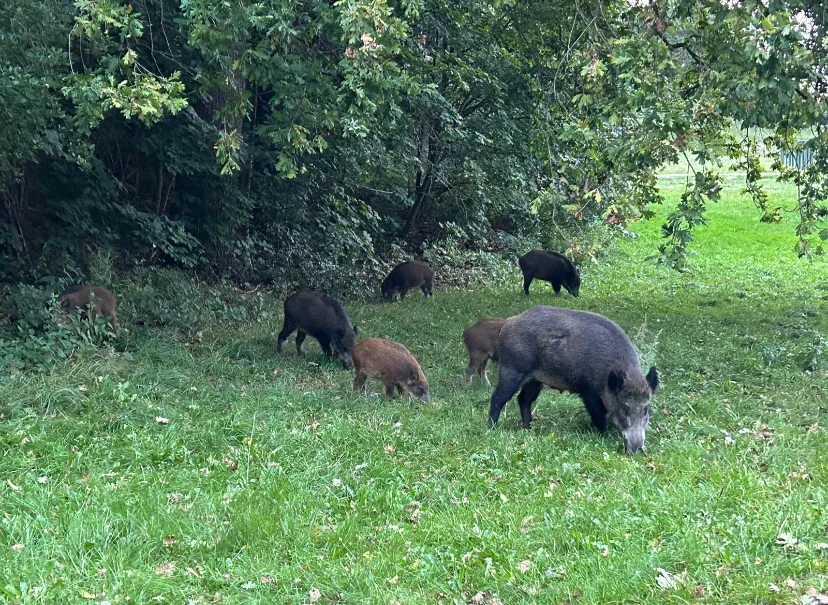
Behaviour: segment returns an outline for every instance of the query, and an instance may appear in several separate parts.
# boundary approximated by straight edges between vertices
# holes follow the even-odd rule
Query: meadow
[[[534,282],[530,299],[523,296],[519,272],[474,291],[440,288],[430,302],[415,292],[400,304],[348,302],[346,306],[361,335],[391,338],[405,344],[420,361],[431,385],[433,403],[383,399],[379,383],[370,383],[367,397],[351,391],[352,373],[322,358],[318,344],[308,339],[301,360],[289,339],[281,356],[275,353],[275,336],[281,326],[281,301],[274,298],[256,320],[208,327],[190,336],[168,329],[130,327],[111,348],[86,351],[50,370],[20,372],[0,388],[0,603],[465,603],[484,604],[553,603],[823,603],[828,589],[828,380],[828,265],[795,257],[793,221],[763,225],[735,179],[709,212],[709,225],[698,230],[686,274],[653,263],[663,215],[680,194],[682,179],[663,179],[669,201],[654,220],[631,227],[635,237],[618,238],[602,262],[582,267],[581,297],[554,297],[548,285]],[[577,397],[546,390],[540,395],[532,431],[519,430],[516,401],[508,404],[497,430],[486,429],[489,388],[463,385],[466,356],[459,334],[481,316],[512,316],[537,303],[596,311],[616,320],[628,333],[646,362],[658,365],[663,385],[654,399],[645,455],[626,457],[618,434],[594,432]],[[769,183],[778,204],[791,208],[793,189]]]

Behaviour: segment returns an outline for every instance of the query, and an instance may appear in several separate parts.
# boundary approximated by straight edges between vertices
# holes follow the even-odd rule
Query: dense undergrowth
[[[116,282],[126,329],[100,346],[77,346],[71,356],[34,369],[4,368],[0,396],[0,602],[220,603],[818,603],[817,593],[827,593],[828,523],[828,401],[826,397],[828,272],[823,262],[796,258],[790,224],[758,224],[752,203],[730,186],[697,236],[688,271],[681,274],[648,260],[659,237],[659,220],[635,225],[635,236],[617,240],[611,256],[582,266],[581,298],[555,297],[537,282],[529,299],[523,297],[518,269],[506,261],[487,267],[488,286],[441,287],[430,302],[415,294],[396,305],[366,299],[345,304],[362,334],[400,340],[417,356],[431,384],[433,404],[383,399],[374,383],[365,397],[351,392],[352,374],[323,359],[316,343],[307,342],[305,359],[274,353],[274,336],[280,327],[281,299],[274,291],[243,292],[220,284],[201,285],[171,273],[151,273]],[[464,352],[459,333],[480,316],[513,316],[534,303],[594,310],[617,320],[662,375],[644,456],[625,457],[617,434],[594,434],[578,399],[547,390],[539,397],[532,431],[519,431],[515,403],[507,405],[500,430],[485,429],[489,390],[463,387]],[[780,186],[772,192],[783,205],[793,192]],[[668,186],[671,204],[681,192]]]

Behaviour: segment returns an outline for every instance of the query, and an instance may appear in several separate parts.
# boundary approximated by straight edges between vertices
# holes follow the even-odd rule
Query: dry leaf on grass
[[[681,574],[674,574],[662,568],[655,568],[658,573],[657,582],[658,586],[662,589],[671,589],[676,590],[680,584],[682,584],[686,578],[686,572],[682,572]]]
[[[20,552],[24,550],[25,546],[24,544],[20,543],[16,543],[10,548],[15,552]]]
[[[164,417],[159,416],[155,418],[156,423],[166,425],[170,423],[169,419]]]
[[[160,565],[154,568],[154,573],[159,576],[169,577],[173,575],[176,569],[175,564],[171,562],[167,562]]]
[[[778,535],[776,540],[776,544],[785,548],[795,548],[798,543],[798,539],[788,533],[783,532]]]
[[[524,560],[517,563],[517,567],[520,572],[522,573],[526,573],[532,566],[532,562],[529,560]]]

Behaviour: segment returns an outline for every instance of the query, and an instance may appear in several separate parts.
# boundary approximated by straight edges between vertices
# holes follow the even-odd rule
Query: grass
[[[369,397],[351,392],[352,374],[322,360],[317,344],[308,340],[304,359],[274,353],[274,337],[280,326],[280,301],[249,323],[207,328],[191,339],[163,330],[134,328],[120,338],[117,354],[104,349],[86,353],[46,373],[18,373],[0,392],[0,603],[470,603],[795,603],[811,587],[825,592],[828,531],[827,365],[817,336],[828,337],[828,273],[823,260],[813,263],[795,258],[792,224],[761,225],[750,203],[732,186],[710,211],[710,225],[697,233],[691,272],[680,275],[646,261],[657,245],[660,219],[634,226],[639,237],[621,240],[605,263],[583,268],[581,298],[557,297],[536,281],[531,298],[523,298],[517,269],[512,283],[472,292],[438,291],[430,303],[415,294],[400,304],[347,304],[363,336],[390,337],[406,344],[422,364],[435,397],[432,405],[380,398],[381,386],[369,382]],[[643,456],[626,457],[617,434],[602,436],[592,431],[578,399],[544,390],[532,431],[519,431],[516,402],[507,405],[499,430],[487,431],[488,389],[462,386],[466,359],[459,333],[481,316],[508,316],[542,303],[594,310],[617,320],[663,374]],[[671,204],[679,196],[678,180],[664,180]],[[777,186],[775,196],[783,201],[794,192]]]

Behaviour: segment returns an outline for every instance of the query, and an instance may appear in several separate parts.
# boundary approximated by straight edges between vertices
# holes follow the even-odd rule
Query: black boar
[[[400,264],[393,269],[382,283],[381,288],[382,296],[393,301],[398,295],[402,301],[409,290],[420,288],[425,296],[429,297],[433,296],[433,285],[435,273],[427,263],[415,260]]]
[[[425,402],[430,401],[430,392],[428,383],[417,360],[402,344],[389,340],[374,338],[366,338],[355,345],[353,352],[353,359],[356,375],[353,384],[353,390],[365,391],[365,383],[368,378],[380,380],[384,383],[387,397],[391,398],[396,388],[400,395],[407,393]]]
[[[472,383],[474,372],[478,373],[481,379],[487,386],[491,386],[486,371],[488,360],[498,362],[498,339],[500,330],[505,320],[501,318],[482,318],[463,332],[463,340],[469,356],[469,362],[465,372],[466,383],[469,387]]]
[[[303,355],[302,345],[307,335],[317,339],[325,355],[330,358],[332,353],[331,344],[346,369],[353,368],[353,351],[356,339],[357,327],[351,324],[345,310],[338,301],[325,294],[310,290],[299,290],[288,297],[284,304],[284,325],[278,336],[277,352],[281,353],[283,343],[293,331],[298,329],[296,340],[297,354]]]
[[[529,296],[529,288],[533,280],[536,279],[549,282],[558,296],[562,285],[573,297],[578,297],[581,280],[578,270],[568,258],[557,252],[542,250],[532,250],[519,259],[519,265],[524,277],[524,289],[525,295]]]
[[[523,426],[528,429],[531,421],[531,407],[544,385],[559,390],[579,394],[594,425],[602,433],[607,427],[607,414],[621,433],[627,452],[632,454],[643,448],[649,416],[649,403],[659,384],[656,368],[652,366],[643,377],[637,354],[626,334],[616,323],[598,314],[552,307],[536,306],[506,321],[500,331],[499,344],[499,380],[490,402],[489,425],[495,425],[505,404],[520,390],[518,401]]]
[[[117,318],[117,305],[115,297],[110,291],[100,286],[76,285],[68,288],[59,295],[58,302],[66,313],[73,313],[78,309],[85,309],[88,313],[90,302],[94,311],[94,316],[108,319],[113,329],[116,333],[120,330]]]

